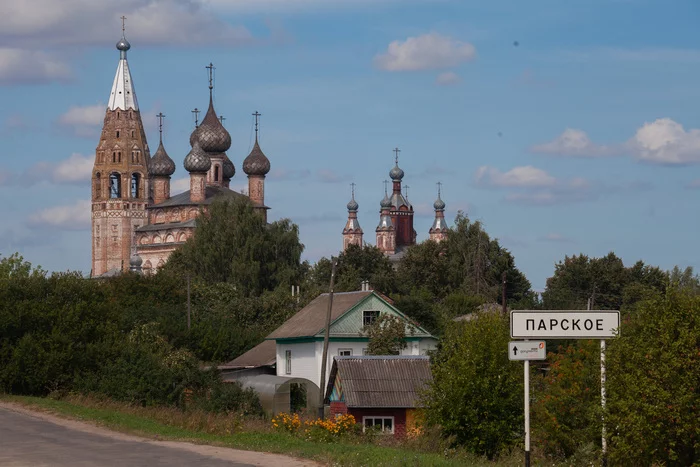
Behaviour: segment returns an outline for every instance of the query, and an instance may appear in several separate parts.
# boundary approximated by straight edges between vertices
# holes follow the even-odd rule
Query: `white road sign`
[[[511,337],[525,339],[602,339],[614,337],[616,330],[619,326],[619,311],[558,311],[511,310]]]
[[[510,360],[546,360],[546,343],[543,341],[511,341],[508,348]]]

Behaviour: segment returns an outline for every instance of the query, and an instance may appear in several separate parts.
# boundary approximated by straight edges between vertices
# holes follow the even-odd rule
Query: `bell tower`
[[[129,271],[134,229],[146,223],[146,208],[149,198],[149,181],[148,170],[150,155],[127,59],[127,52],[131,47],[124,34],[124,17],[122,17],[122,37],[115,46],[121,53],[105,116],[101,136],[96,151],[92,177],[92,265],[91,276],[96,277],[109,272]]]

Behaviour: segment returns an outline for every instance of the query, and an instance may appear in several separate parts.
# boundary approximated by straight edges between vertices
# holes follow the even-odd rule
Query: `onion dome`
[[[392,202],[390,198],[388,197],[387,193],[385,193],[385,197],[381,200],[380,205],[381,208],[391,208],[392,206]]]
[[[433,206],[436,211],[442,211],[444,210],[446,205],[444,201],[440,198],[440,195],[438,195],[438,197]]]
[[[126,37],[122,37],[116,44],[116,48],[120,51],[124,52],[128,51],[131,47],[129,42],[124,38]]]
[[[195,173],[206,173],[211,167],[211,159],[202,149],[198,140],[196,140],[193,147],[184,160],[184,167],[188,172]]]
[[[224,179],[230,180],[235,174],[235,167],[231,160],[224,154],[224,160],[222,166],[222,174]]]
[[[149,174],[152,176],[170,176],[176,171],[176,166],[173,160],[167,154],[161,141],[153,157],[149,162]]]
[[[192,147],[194,146],[194,142],[198,139],[198,134],[199,126],[197,126],[192,132],[189,139],[190,145]]]
[[[258,143],[257,137],[253,148],[250,153],[243,162],[243,171],[248,175],[266,175],[270,170],[270,162],[269,160],[262,151]]]
[[[400,181],[402,180],[404,176],[404,171],[398,166],[398,162],[397,160],[395,167],[391,169],[390,174],[389,172],[390,178],[394,181]]]
[[[208,110],[202,122],[191,136],[190,140],[191,144],[193,137],[198,140],[203,151],[211,153],[222,153],[227,151],[231,145],[231,137],[229,133],[224,127],[215,112],[212,100],[210,95],[210,101]]]
[[[143,262],[142,258],[135,252],[130,256],[130,263],[131,268],[140,268]]]
[[[354,195],[353,198],[348,202],[347,207],[348,211],[351,212],[357,212],[358,208],[359,210],[359,205],[354,198]]]

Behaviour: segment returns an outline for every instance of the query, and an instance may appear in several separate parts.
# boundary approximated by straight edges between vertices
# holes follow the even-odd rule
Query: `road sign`
[[[619,311],[582,311],[578,310],[570,311],[511,310],[511,338],[538,339],[602,339],[614,337],[619,324]]]
[[[518,361],[527,360],[546,360],[546,345],[544,341],[510,341],[508,349],[509,355],[509,359]]]

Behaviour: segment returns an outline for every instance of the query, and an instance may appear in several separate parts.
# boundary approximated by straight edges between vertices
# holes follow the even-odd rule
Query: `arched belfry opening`
[[[122,197],[121,190],[121,175],[117,172],[112,172],[109,177],[110,199],[117,199]]]

